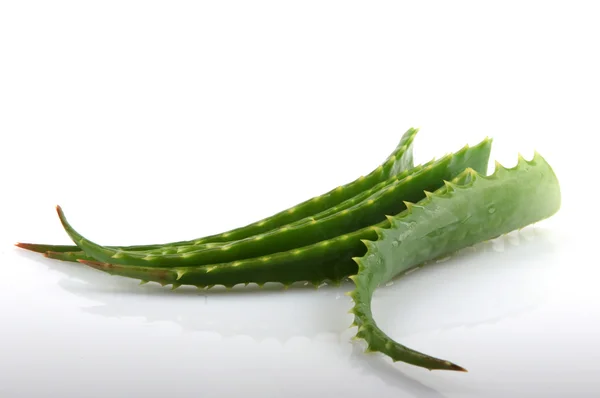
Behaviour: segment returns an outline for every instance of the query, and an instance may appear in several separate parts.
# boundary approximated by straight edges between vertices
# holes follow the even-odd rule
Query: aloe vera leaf
[[[345,201],[322,212],[287,225],[293,227],[324,218],[353,206],[395,181],[400,180],[423,169],[431,164],[435,161],[433,160],[424,165],[419,165],[395,175],[386,181],[379,183],[373,187]],[[80,249],[78,246],[61,246],[39,245],[46,257],[63,261],[76,262],[79,260],[85,260],[94,261],[94,258],[86,255],[84,251],[69,251],[70,248]],[[156,254],[160,255],[181,253],[213,247],[227,243],[210,243],[202,245],[170,246],[152,249],[136,252],[149,255]],[[59,250],[50,250],[56,246]],[[111,248],[115,248],[112,246],[105,246]]]
[[[286,226],[267,233],[238,241],[216,248],[173,254],[150,255],[143,253],[120,251],[99,246],[83,237],[68,224],[61,209],[58,209],[59,217],[71,239],[89,256],[103,262],[115,264],[167,267],[184,266],[197,266],[241,260],[294,249],[346,234],[383,221],[388,214],[396,214],[404,209],[404,200],[412,201],[421,199],[424,190],[435,190],[443,180],[449,180],[455,177],[467,167],[473,167],[479,170],[486,170],[491,147],[491,139],[487,138],[473,147],[466,146],[456,153],[448,155],[434,162],[420,171],[392,184],[351,208],[322,219],[291,228]]]
[[[388,184],[406,177],[407,176],[421,170],[429,164],[424,165],[420,165],[395,175],[388,180],[380,183],[356,196],[313,216],[288,224],[289,227],[297,226],[323,218],[353,206],[369,196],[383,188]],[[70,251],[69,249],[73,247],[79,250],[79,246],[63,246],[39,245],[46,257],[59,260],[71,262],[76,262],[80,259],[94,261],[95,259],[87,255],[82,251]],[[210,243],[201,245],[192,245],[171,247],[169,246],[156,249],[152,249],[136,252],[148,255],[156,254],[160,255],[182,253],[212,247],[216,247],[226,243]],[[60,250],[51,250],[56,247]]]
[[[325,211],[304,219],[289,224],[290,227],[299,225],[326,217],[350,207],[358,203],[389,184],[391,179],[395,180],[399,180],[428,166],[431,162],[427,164],[420,165],[396,175],[389,180],[380,183],[372,188]],[[77,262],[81,260],[95,261],[95,259],[87,255],[82,251],[70,251],[71,248],[79,249],[79,246],[67,245],[36,245],[43,254],[48,258],[71,262]],[[196,250],[200,249],[200,245],[189,245],[187,246],[163,247],[156,249],[151,249],[137,252],[148,254],[173,254]],[[202,244],[202,248],[219,245],[216,243]]]
[[[394,341],[381,330],[374,321],[371,309],[372,294],[377,287],[409,269],[425,262],[483,241],[491,239],[549,217],[559,210],[561,202],[559,183],[549,164],[536,152],[532,160],[527,161],[520,157],[517,166],[509,170],[497,164],[493,175],[485,177],[472,170],[465,171],[470,175],[470,181],[464,184],[448,184],[415,205],[408,205],[408,209],[390,219],[391,227],[378,230],[378,240],[364,242],[368,250],[364,256],[355,259],[359,268],[358,274],[351,277],[356,286],[350,295],[355,303],[351,312],[356,316],[353,325],[358,326],[357,337],[366,340],[369,351],[378,351],[390,357],[395,361],[401,361],[429,369],[464,370],[461,366],[417,352]]]
[[[434,162],[432,161],[427,164],[420,165],[397,174],[386,181],[380,183],[356,196],[313,216],[289,224],[289,227],[296,226],[324,218],[332,214],[339,212],[356,204],[388,185],[393,181],[397,181],[421,170]],[[79,246],[65,245],[36,245],[46,257],[59,260],[71,262],[78,262],[78,260],[83,260],[94,261],[95,259],[87,255],[82,251],[70,251],[69,249],[74,248],[79,249]],[[176,246],[174,247],[169,246],[141,251],[136,251],[139,253],[164,255],[169,254],[183,253],[204,248],[215,247],[226,243],[209,243],[201,245]]]
[[[245,226],[221,233],[192,240],[158,244],[123,246],[105,246],[112,249],[132,251],[161,250],[166,247],[171,246],[197,245],[205,243],[228,242],[245,238],[256,234],[263,233],[278,227],[294,222],[332,207],[406,170],[413,168],[413,143],[419,129],[411,128],[404,133],[395,149],[381,165],[366,176],[362,176],[351,182],[340,186],[324,194],[314,197],[288,209],[282,211],[274,215]],[[82,252],[77,245],[56,245],[29,243],[17,243],[16,246],[28,250],[41,253],[50,252],[58,253],[65,252]]]

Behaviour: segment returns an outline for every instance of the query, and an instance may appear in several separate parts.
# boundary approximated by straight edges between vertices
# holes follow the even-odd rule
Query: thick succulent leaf
[[[464,370],[461,366],[417,352],[394,341],[379,328],[373,318],[371,304],[373,292],[380,285],[411,268],[430,260],[526,226],[551,216],[559,209],[561,202],[559,183],[552,169],[537,152],[529,163],[520,157],[517,167],[509,170],[497,165],[495,173],[489,177],[483,176],[472,170],[468,171],[418,203],[408,206],[407,210],[390,219],[391,227],[381,230],[379,239],[367,244],[367,253],[362,257],[355,259],[359,268],[358,275],[351,277],[357,286],[350,294],[355,304],[352,311],[355,315],[354,323],[358,328],[357,336],[367,341],[369,351],[379,351],[393,359],[430,369]]]
[[[106,246],[112,249],[134,251],[160,250],[173,246],[198,245],[207,243],[228,242],[241,239],[271,230],[302,219],[329,209],[395,176],[413,168],[413,143],[419,129],[410,128],[403,134],[398,145],[383,163],[366,176],[362,176],[351,182],[340,186],[324,194],[312,198],[267,218],[260,220],[248,225],[218,234],[191,240],[157,244],[125,246]],[[68,256],[64,256],[65,261],[71,261],[76,258],[75,252],[81,251],[77,245],[55,245],[28,243],[17,243],[18,247],[32,251],[43,253],[48,252],[60,253],[65,252],[73,252]],[[83,252],[81,258],[86,258]]]

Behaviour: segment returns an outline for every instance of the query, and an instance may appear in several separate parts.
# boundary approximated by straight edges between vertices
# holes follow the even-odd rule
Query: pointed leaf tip
[[[41,245],[30,243],[29,243],[18,242],[14,244],[15,246],[20,248],[23,249],[40,253],[43,253],[43,249],[47,245]]]
[[[460,366],[453,364],[451,364],[451,368],[449,370],[457,371],[462,372],[468,372],[468,370]]]

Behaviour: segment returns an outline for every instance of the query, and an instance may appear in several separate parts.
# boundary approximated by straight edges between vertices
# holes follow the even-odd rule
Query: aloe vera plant
[[[99,245],[85,238],[70,226],[60,206],[57,210],[64,229],[77,246],[58,245],[16,244],[26,249],[43,252],[49,257],[69,261],[76,261],[108,273],[177,287],[184,285],[207,287],[219,284],[228,287],[238,284],[280,282],[286,285],[299,281],[308,281],[318,285],[325,281],[338,282],[347,277],[354,281],[356,287],[350,294],[353,300],[354,326],[358,326],[357,337],[367,340],[369,351],[379,351],[394,359],[430,369],[465,370],[460,366],[414,351],[394,341],[377,327],[371,312],[371,297],[377,286],[406,271],[427,261],[549,217],[560,208],[560,191],[557,179],[547,162],[538,153],[529,163],[521,157],[515,169],[505,169],[498,164],[493,175],[485,177],[492,139],[414,168],[412,156],[412,142],[417,130],[411,129],[403,137],[397,148],[383,165],[367,176],[259,222],[221,234],[189,241],[155,245],[120,247]]]

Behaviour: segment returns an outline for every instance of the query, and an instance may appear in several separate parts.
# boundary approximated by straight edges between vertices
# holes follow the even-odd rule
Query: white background
[[[0,6],[0,176],[2,180],[0,244],[0,397],[279,397],[283,396],[404,397],[591,397],[600,395],[600,326],[597,249],[596,138],[600,132],[599,28],[597,2],[516,2],[283,1],[118,1],[4,1]],[[362,342],[351,343],[349,285],[316,289],[302,285],[284,292],[278,287],[202,291],[145,285],[70,263],[52,261],[12,246],[16,241],[70,244],[53,209],[59,203],[77,230],[101,244],[144,244],[195,238],[250,223],[368,173],[387,157],[409,126],[422,128],[414,144],[417,164],[493,136],[492,158],[514,166],[519,151],[529,159],[536,148],[553,166],[562,185],[563,207],[552,219],[460,253],[448,261],[425,268],[378,290],[373,304],[378,325],[404,345],[463,365],[469,373],[432,372],[363,352]]]

